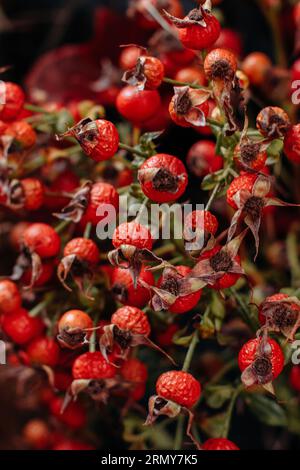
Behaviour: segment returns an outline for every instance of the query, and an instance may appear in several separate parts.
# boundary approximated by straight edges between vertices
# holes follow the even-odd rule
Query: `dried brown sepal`
[[[300,300],[296,297],[287,297],[277,301],[264,301],[260,307],[261,313],[266,318],[266,322],[262,329],[263,330],[278,332],[282,333],[287,339],[290,342],[294,341],[295,335],[300,325]],[[299,308],[295,308],[296,305]]]
[[[99,144],[99,133],[98,128],[96,122],[89,118],[85,118],[80,121],[74,126],[64,133],[56,136],[56,140],[62,140],[66,137],[70,136],[75,138],[81,146],[84,151],[87,155],[90,155],[95,147]]]
[[[206,19],[211,13],[211,1],[207,0],[203,5],[199,5],[199,8],[196,8],[190,11],[187,16],[182,19],[176,17],[170,14],[165,10],[164,11],[165,16],[178,28],[185,28],[194,25],[200,26],[205,28],[207,25]]]
[[[14,266],[12,275],[10,277],[11,280],[16,281],[20,280],[25,272],[29,269],[31,269],[31,275],[30,284],[27,286],[25,286],[25,289],[31,289],[37,280],[40,276],[42,271],[42,262],[40,257],[34,252],[30,251],[27,247],[23,246]]]
[[[74,281],[78,288],[80,292],[84,294],[87,299],[94,300],[94,298],[89,295],[89,292],[93,286],[94,275],[95,275],[92,265],[81,259],[74,254],[70,254],[72,255],[65,256],[60,262],[57,269],[57,275],[60,281],[67,291],[71,292],[72,288],[69,287],[66,282],[68,276],[70,275]]]
[[[193,125],[198,127],[202,127],[206,125],[206,119],[205,115],[202,110],[198,107],[207,101],[211,97],[211,93],[209,90],[199,89],[193,89],[188,86],[181,86],[179,87],[174,87],[174,109],[177,114],[185,119],[189,123]]]
[[[135,86],[140,90],[144,90],[147,80],[147,78],[144,72],[144,68],[146,57],[139,57],[137,60],[136,66],[132,69],[127,71],[123,74],[122,81],[128,84],[128,85]]]
[[[87,332],[85,330],[78,328],[73,328],[71,329],[65,329],[60,332],[57,336],[57,339],[59,343],[62,347],[67,348],[73,350],[75,350],[82,347],[86,344],[88,344],[87,336]]]
[[[72,199],[68,204],[68,205],[64,207],[60,213],[53,213],[54,216],[61,220],[69,220],[75,223],[79,222],[84,214],[88,205],[89,201],[92,184],[91,182],[86,182],[74,195]]]
[[[224,82],[223,89],[221,93],[220,100],[221,109],[223,109],[225,113],[227,119],[227,123],[224,129],[225,135],[229,136],[233,135],[236,131],[242,131],[245,125],[246,107],[244,94],[238,79],[235,75],[233,81],[228,81]]]
[[[113,266],[117,266],[124,269],[129,269],[133,279],[134,287],[137,288],[138,278],[140,273],[143,265],[151,264],[155,264],[156,269],[159,269],[164,264],[164,260],[158,257],[151,251],[145,248],[141,249],[137,248],[132,245],[121,245],[118,249],[113,250],[108,253],[108,258],[110,262]]]
[[[241,379],[243,383],[247,388],[253,385],[262,385],[269,388],[268,385],[272,383],[273,379],[271,357],[272,353],[272,349],[268,341],[268,336],[265,331],[259,339],[259,344],[256,353],[254,361],[244,370],[242,374]]]

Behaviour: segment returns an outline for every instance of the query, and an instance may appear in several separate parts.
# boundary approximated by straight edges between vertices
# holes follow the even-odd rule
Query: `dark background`
[[[40,55],[65,43],[79,43],[91,40],[94,35],[94,9],[103,6],[109,7],[124,15],[127,3],[125,0],[2,0],[0,4],[1,15],[4,19],[0,31],[0,66],[9,64],[14,67],[3,77],[20,82],[25,74]],[[268,52],[272,57],[271,36],[264,18],[261,14],[254,0],[224,0],[221,6],[226,20],[226,26],[231,27],[240,32],[244,42],[244,53],[256,50]],[[187,0],[184,3],[187,11],[195,6],[195,2]],[[115,31],[110,31],[112,37]],[[107,43],[111,38],[107,36]]]

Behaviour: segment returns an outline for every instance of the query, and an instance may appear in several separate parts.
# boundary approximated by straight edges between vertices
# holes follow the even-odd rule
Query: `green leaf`
[[[229,385],[220,385],[222,386],[217,385],[213,385],[205,388],[205,392],[206,402],[208,406],[214,409],[217,409],[223,406],[231,397],[234,389]]]
[[[212,190],[218,183],[223,181],[225,177],[225,173],[223,169],[212,174],[206,175],[202,182],[201,187],[204,190]]]
[[[276,157],[277,156],[282,152],[283,148],[283,141],[279,139],[276,139],[272,141],[267,150],[268,156],[272,157]]]
[[[286,412],[283,407],[278,404],[275,400],[264,395],[255,394],[250,396],[246,400],[247,405],[248,403],[249,408],[259,421],[269,426],[287,426],[287,419]]]

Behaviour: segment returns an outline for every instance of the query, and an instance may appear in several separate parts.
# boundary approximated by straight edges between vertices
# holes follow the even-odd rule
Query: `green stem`
[[[183,365],[182,370],[183,371],[187,372],[189,370],[190,366],[196,347],[199,340],[198,333],[197,329],[194,333],[187,352]],[[182,446],[185,416],[182,413],[178,418],[176,431],[174,443],[174,450],[180,450]]]
[[[191,88],[196,89],[208,91],[212,91],[209,88],[195,84],[186,82],[182,82],[177,80],[174,80],[166,77],[162,80],[166,83],[171,84],[177,86],[187,86]]]
[[[92,224],[91,222],[88,222],[85,228],[83,238],[89,239],[91,234]]]
[[[41,312],[43,310],[51,303],[53,299],[53,295],[52,295],[48,297],[48,298],[43,301],[42,301],[39,303],[29,311],[29,316],[33,318],[34,317],[38,316]]]
[[[230,288],[229,290],[230,294],[234,297],[236,301],[239,305],[241,309],[241,313],[244,320],[249,326],[253,331],[257,331],[258,325],[256,321],[255,322],[246,304],[240,295],[234,288]]]
[[[34,105],[30,104],[25,104],[24,106],[24,110],[25,109],[32,112],[46,114],[54,114],[50,112],[39,106]]]
[[[159,258],[160,257],[167,254],[173,253],[176,249],[175,245],[172,243],[168,243],[154,250],[155,256],[156,254]]]
[[[140,156],[144,158],[148,157],[147,156],[144,152],[140,151],[133,147],[123,143],[119,143],[119,148],[127,151],[133,154]]]
[[[60,234],[61,233],[62,233],[67,226],[71,223],[71,220],[64,220],[58,224],[55,228],[56,233]]]
[[[224,424],[223,430],[221,436],[221,437],[226,438],[227,438],[229,432],[230,426],[231,421],[234,408],[238,395],[241,393],[244,388],[244,384],[240,384],[236,389],[233,394],[228,408],[226,418]]]
[[[220,188],[221,184],[221,182],[219,182],[215,187],[211,194],[209,199],[205,207],[205,209],[207,212],[210,208]]]

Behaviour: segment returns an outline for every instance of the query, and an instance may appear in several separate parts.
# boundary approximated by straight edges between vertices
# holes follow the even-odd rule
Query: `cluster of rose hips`
[[[40,402],[56,420],[52,426],[37,418],[28,422],[23,432],[27,444],[38,449],[88,449],[94,447],[73,437],[71,432],[87,427],[87,414],[81,400],[84,394],[99,403],[122,398],[126,410],[145,397],[148,374],[147,364],[136,357],[136,346],[144,345],[162,355],[167,364],[173,361],[172,369],[157,375],[156,394],[149,397],[149,413],[145,424],[151,424],[162,414],[172,418],[186,414],[188,418],[186,433],[200,450],[238,450],[237,446],[223,435],[200,444],[193,431],[193,409],[201,396],[202,388],[196,374],[188,373],[193,352],[199,338],[205,338],[205,329],[198,317],[207,299],[233,295],[240,301],[234,286],[244,278],[251,288],[251,275],[242,265],[242,244],[250,231],[254,239],[255,258],[259,251],[259,229],[271,206],[293,206],[275,197],[271,184],[270,147],[280,144],[290,162],[300,163],[300,125],[293,124],[285,111],[277,106],[266,106],[257,114],[256,129],[249,128],[247,106],[254,90],[264,93],[263,85],[268,75],[277,73],[266,55],[255,51],[240,62],[241,40],[230,30],[222,30],[209,1],[202,1],[185,18],[179,1],[151,1],[154,17],[144,1],[131,1],[129,15],[145,29],[157,29],[157,16],[166,28],[155,31],[147,49],[134,44],[123,47],[120,54],[120,65],[126,85],[115,95],[115,106],[120,116],[130,122],[135,139],[124,142],[120,126],[103,118],[103,109],[91,102],[68,103],[64,129],[59,128],[60,104],[25,105],[25,95],[18,85],[5,81],[5,103],[0,108],[0,202],[5,214],[15,224],[10,228],[9,245],[15,253],[12,273],[0,281],[1,330],[8,346],[8,360],[22,381],[32,376],[44,377]],[[177,252],[176,241],[157,247],[157,240],[139,217],[118,225],[112,236],[112,246],[104,247],[96,237],[96,227],[105,218],[103,209],[109,204],[118,212],[122,193],[147,206],[156,203],[171,203],[183,197],[188,184],[188,173],[182,161],[176,156],[157,152],[154,140],[160,133],[141,135],[140,130],[155,132],[167,126],[170,120],[178,126],[192,129],[203,137],[190,148],[185,161],[189,171],[202,180],[202,188],[212,190],[204,211],[192,211],[183,221],[184,231],[178,257],[169,258]],[[240,350],[238,360],[244,387],[261,386],[275,394],[272,383],[283,370],[285,360],[282,348],[270,334],[292,341],[300,325],[300,302],[296,294],[276,293],[262,301],[255,319],[243,301],[236,307],[248,316],[253,336]],[[172,338],[180,332],[176,316],[193,313],[193,330],[182,369],[171,357]],[[229,226],[219,235],[220,220],[210,210],[214,200],[225,194],[232,212]],[[291,373],[291,384],[299,392],[300,370],[294,366]],[[191,232],[195,241],[203,238],[205,244],[197,250],[188,250]],[[299,65],[297,60],[291,69],[295,79]],[[165,323],[164,330],[154,328],[162,318]],[[295,19],[299,24],[299,8],[295,6]],[[168,94],[173,83],[173,96]],[[217,136],[217,145],[210,137]]]

